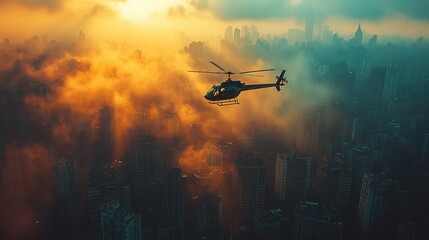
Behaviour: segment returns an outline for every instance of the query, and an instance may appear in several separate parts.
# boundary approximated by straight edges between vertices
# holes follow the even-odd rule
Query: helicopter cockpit
[[[223,95],[225,93],[226,89],[227,88],[217,85],[213,85],[212,88],[211,88],[207,91],[206,96],[211,96],[216,97],[220,95]]]

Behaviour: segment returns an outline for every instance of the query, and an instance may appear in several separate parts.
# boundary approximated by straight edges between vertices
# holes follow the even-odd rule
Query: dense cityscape
[[[357,24],[351,36],[343,36],[308,18],[303,29],[289,29],[282,35],[260,34],[255,26],[226,26],[224,36],[210,41],[192,41],[174,54],[180,55],[189,69],[169,70],[169,63],[148,69],[167,72],[155,77],[161,86],[149,84],[148,96],[120,90],[127,87],[126,80],[132,75],[125,75],[120,68],[113,67],[100,71],[106,80],[119,81],[111,95],[108,87],[101,92],[79,92],[75,95],[67,95],[67,89],[92,88],[93,72],[98,70],[87,40],[88,36],[81,32],[69,43],[37,36],[20,43],[5,38],[0,45],[0,150],[1,201],[0,234],[2,239],[299,239],[427,239],[429,235],[429,89],[429,43],[425,38],[407,39],[366,34],[364,24]],[[203,79],[201,85],[206,88],[225,79],[209,76],[189,76],[186,70],[211,68],[208,62],[213,60],[232,68],[244,68],[262,65],[286,70],[289,81],[280,94],[267,88],[240,98],[240,105],[221,107],[208,104],[203,98],[204,92],[192,84],[195,79]],[[122,63],[147,66],[151,60],[141,49],[118,54]],[[126,97],[132,106],[132,111],[121,104]],[[266,115],[267,108],[272,107],[274,121]],[[218,113],[230,111],[232,120]]]

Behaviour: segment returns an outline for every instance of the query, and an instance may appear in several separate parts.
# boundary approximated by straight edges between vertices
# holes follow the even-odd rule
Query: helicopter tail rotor
[[[278,92],[279,91],[282,89],[280,87],[286,84],[289,81],[287,81],[285,76],[286,70],[282,70],[282,71],[280,75],[281,76],[276,76],[277,80],[275,86]]]

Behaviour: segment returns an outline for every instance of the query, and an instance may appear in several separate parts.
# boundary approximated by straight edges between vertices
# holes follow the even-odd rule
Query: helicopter
[[[204,97],[204,98],[208,100],[210,104],[216,104],[220,106],[239,104],[238,96],[242,91],[258,89],[263,88],[275,87],[278,91],[282,90],[279,88],[284,85],[288,82],[285,76],[286,70],[282,70],[279,76],[276,76],[277,80],[275,83],[257,84],[252,84],[248,85],[238,80],[232,80],[230,75],[237,74],[249,76],[259,77],[263,77],[259,75],[251,74],[252,73],[268,71],[273,71],[276,69],[266,69],[256,70],[237,72],[237,73],[225,70],[225,69],[214,62],[210,61],[211,64],[223,71],[199,71],[193,70],[188,72],[200,73],[213,74],[224,74],[228,75],[228,79],[218,85],[213,85],[207,92]]]

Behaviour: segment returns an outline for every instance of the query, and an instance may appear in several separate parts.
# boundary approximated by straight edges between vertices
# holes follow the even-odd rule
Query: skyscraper
[[[288,152],[290,153],[281,154],[277,154],[276,161],[275,186],[275,191],[276,195],[279,200],[284,200],[293,202],[295,201],[304,200],[307,196],[309,190],[310,182],[310,175],[312,158],[306,156],[300,155],[293,151]]]
[[[363,178],[358,210],[358,223],[362,231],[372,233],[378,231],[388,231],[390,225],[392,220],[393,206],[398,188],[398,182],[390,179],[381,174],[376,175],[374,174],[365,174]]]
[[[295,239],[300,240],[302,239],[339,240],[343,239],[343,225],[342,220],[338,212],[335,208],[330,207],[326,208],[321,207],[318,203],[309,202],[305,202],[301,201],[297,206],[296,212],[295,233]]]
[[[183,236],[184,214],[184,183],[181,170],[178,168],[171,168],[166,174],[164,178],[157,183],[157,206],[156,210],[157,226],[157,231],[158,239],[181,239]]]
[[[313,40],[313,36],[314,20],[313,15],[310,13],[308,13],[307,17],[306,15],[305,28],[305,41],[307,42],[311,42]]]
[[[239,214],[242,220],[246,220],[250,217],[252,217],[257,210],[263,210],[265,203],[265,197],[266,179],[265,172],[266,166],[261,160],[256,158],[254,154],[247,152],[248,153],[239,154],[236,159],[235,163],[238,174],[238,187],[239,191],[238,196],[239,199],[238,204]]]
[[[359,46],[362,44],[362,40],[363,34],[361,29],[361,25],[359,24],[357,29],[354,35],[354,38],[352,40],[354,45]]]
[[[114,201],[103,204],[100,208],[101,213],[102,235],[102,240],[141,240],[141,222],[140,215],[132,213],[125,209],[120,206],[119,202]]]
[[[156,193],[155,188],[157,181],[163,178],[166,167],[166,163],[164,158],[165,154],[163,150],[163,141],[156,138],[147,133],[136,131],[133,140],[134,142],[132,147],[133,191],[137,199],[137,203],[144,205],[145,208],[155,208],[155,199]]]
[[[240,44],[241,37],[241,33],[239,28],[235,28],[234,30],[234,34],[233,39],[234,43],[238,44],[239,42]]]
[[[225,40],[229,42],[233,42],[233,28],[232,26],[228,26],[225,30]]]
[[[399,81],[399,72],[400,66],[397,64],[388,64],[386,68],[386,72],[384,80],[383,92],[382,97],[382,102],[383,106],[385,106],[392,100],[396,93],[397,88]]]
[[[68,159],[60,158],[55,160],[54,165],[54,175],[55,179],[54,179],[56,186],[56,192],[57,198],[60,202],[69,199],[73,198],[75,193],[75,187],[73,177],[73,163],[72,159]]]

